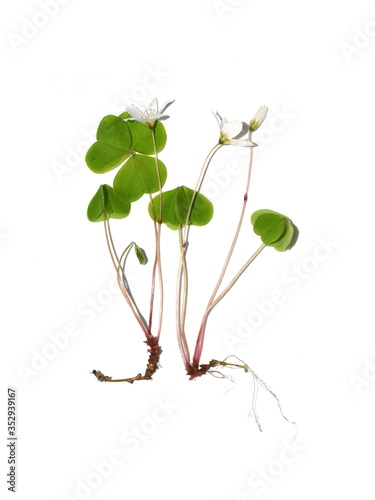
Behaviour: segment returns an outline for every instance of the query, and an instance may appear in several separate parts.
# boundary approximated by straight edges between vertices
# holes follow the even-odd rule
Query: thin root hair
[[[211,370],[213,369],[209,370],[206,372],[215,378],[218,378],[223,379],[230,378],[230,377],[217,370]]]
[[[281,415],[287,422],[295,426],[296,432],[294,436],[295,441],[298,432],[298,428],[296,422],[292,421],[287,418],[283,412],[280,401],[278,397],[272,389],[268,386],[266,382],[259,377],[249,365],[242,360],[236,355],[229,355],[222,362],[224,367],[233,368],[231,369],[240,367],[244,369],[245,372],[249,372],[252,376],[254,385],[252,400],[252,408],[250,412],[249,411],[249,416],[254,416],[254,418],[260,431],[262,431],[257,410],[257,400],[259,384],[270,394],[271,394],[276,401],[278,407]],[[227,364],[227,360],[230,358],[234,358],[242,364],[242,366]]]

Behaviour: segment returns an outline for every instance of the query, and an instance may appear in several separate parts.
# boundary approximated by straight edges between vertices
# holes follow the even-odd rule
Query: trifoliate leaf
[[[193,199],[194,191],[184,186],[180,186],[170,191],[162,192],[161,221],[174,230],[185,226],[191,201]],[[202,226],[208,224],[212,218],[214,209],[212,203],[202,194],[196,192],[194,203],[190,215],[188,223],[190,225]],[[160,194],[153,198],[149,205],[149,213],[152,220],[160,221]]]
[[[86,163],[91,170],[96,173],[105,173],[119,166],[130,155],[131,143],[131,137],[128,124],[119,118],[113,115],[108,115],[102,119],[99,125],[97,133],[97,141],[91,146],[86,155]]]
[[[129,215],[131,206],[129,201],[124,199],[115,192],[112,187],[105,184],[100,186],[97,192],[89,203],[87,214],[88,219],[93,222],[97,222],[107,220],[110,218],[119,219],[127,217]]]
[[[143,123],[132,120],[128,120],[125,122],[129,127],[131,138],[131,149],[139,153],[147,155],[154,155],[155,151],[151,128]],[[158,153],[164,149],[167,139],[167,135],[163,124],[159,121],[157,121],[154,128],[156,151]],[[129,118],[130,114],[126,112],[119,115],[119,119]]]
[[[252,213],[251,220],[255,234],[261,237],[264,244],[268,246],[273,246],[278,251],[285,251],[290,249],[296,243],[298,236],[298,230],[291,220],[287,217],[277,212],[266,209],[262,209]]]
[[[154,157],[147,156],[138,154],[134,154],[121,168],[114,179],[113,186],[116,192],[120,192],[123,197],[131,202],[138,200],[145,193],[150,194],[159,191],[159,182],[156,167],[156,161]],[[159,160],[157,161],[161,184],[163,186],[167,177],[167,171],[164,163]]]

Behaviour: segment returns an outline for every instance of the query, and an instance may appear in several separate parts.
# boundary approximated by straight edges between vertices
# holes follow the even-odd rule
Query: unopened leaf
[[[141,265],[146,265],[148,261],[148,259],[146,253],[142,248],[135,245],[134,247],[136,255]]]

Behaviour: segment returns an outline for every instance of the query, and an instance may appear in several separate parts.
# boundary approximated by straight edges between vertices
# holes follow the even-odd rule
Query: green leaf
[[[195,191],[184,186],[180,186],[170,191],[162,192],[162,211],[161,209],[162,220],[168,227],[174,230],[185,226],[191,201]],[[195,200],[190,215],[188,225],[202,226],[208,224],[212,218],[214,209],[212,203],[202,194],[196,192]],[[158,221],[160,218],[160,195],[157,195],[149,205],[149,214],[152,219]]]
[[[139,153],[147,155],[154,155],[155,151],[152,135],[152,129],[143,123],[132,120],[124,122],[128,124],[130,131],[132,140],[131,143],[131,149]],[[167,140],[167,135],[164,126],[160,121],[156,121],[154,129],[156,148],[157,153],[161,152],[165,147]],[[119,119],[129,118],[130,114],[126,112],[119,115]]]
[[[110,218],[119,219],[127,217],[129,215],[131,206],[129,201],[125,200],[114,191],[112,187],[105,184],[100,186],[97,192],[89,203],[87,214],[88,219],[93,222],[97,222],[107,220]]]
[[[172,229],[177,229],[181,223],[178,217],[176,209],[177,200],[179,187],[173,190],[162,192],[162,222],[167,224]],[[160,215],[160,195],[156,195],[153,199],[149,204],[148,209],[150,217],[155,221],[159,221]]]
[[[123,197],[131,202],[138,200],[145,193],[150,194],[159,191],[159,183],[156,168],[155,158],[138,154],[134,154],[121,168],[114,179],[113,186],[116,192],[120,192]],[[163,162],[158,159],[158,167],[160,176],[161,186],[164,186],[167,176],[167,170]]]
[[[274,247],[278,251],[285,251],[290,249],[296,242],[298,238],[298,229],[289,218],[277,212],[266,209],[262,209],[252,213],[251,220],[255,234],[259,235],[265,245]]]
[[[273,245],[276,250],[282,252],[288,250],[290,250],[296,243],[298,239],[299,233],[299,232],[298,228],[294,225],[292,221],[289,220],[290,224],[287,225],[287,228],[285,233],[281,239],[279,240]]]
[[[97,133],[97,141],[91,146],[86,155],[86,163],[91,170],[96,173],[105,173],[117,167],[129,156],[131,147],[131,135],[129,129],[128,123],[113,115],[108,115],[102,119],[99,125]]]
[[[267,214],[274,214],[279,216],[280,214],[277,212],[271,210],[266,209],[262,209],[255,211],[251,216],[251,222],[253,226],[255,224],[257,219],[262,215]]]
[[[258,216],[254,224],[254,231],[256,234],[261,236],[262,241],[266,244],[271,244],[277,241],[281,237],[284,232],[286,228],[286,218],[280,214],[274,213],[265,213],[260,216]]]
[[[148,259],[146,253],[143,249],[139,247],[135,244],[134,248],[135,250],[136,255],[141,265],[146,265],[148,261]]]

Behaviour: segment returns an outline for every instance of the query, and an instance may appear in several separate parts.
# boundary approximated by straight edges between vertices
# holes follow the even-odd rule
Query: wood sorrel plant
[[[176,324],[178,342],[185,369],[191,380],[208,373],[216,373],[215,367],[239,367],[252,374],[255,384],[259,383],[278,400],[276,396],[258,376],[244,363],[238,364],[213,359],[205,364],[200,363],[209,315],[230,290],[258,255],[268,246],[280,252],[290,249],[297,240],[298,230],[289,218],[273,210],[263,209],[254,212],[250,219],[255,234],[261,238],[262,244],[247,260],[232,279],[220,290],[242,227],[248,200],[248,195],[253,164],[253,149],[256,145],[252,140],[253,133],[260,127],[267,115],[267,107],[261,106],[250,122],[228,121],[215,112],[220,130],[219,139],[209,152],[203,164],[194,189],[182,186],[166,191],[162,190],[168,174],[163,162],[157,156],[166,146],[167,136],[162,121],[168,118],[164,111],[174,102],[170,101],[160,108],[155,98],[148,107],[128,106],[125,112],[119,116],[108,115],[100,122],[97,134],[97,140],[88,151],[86,158],[87,165],[94,173],[104,173],[121,166],[113,182],[113,188],[105,184],[100,187],[88,206],[88,217],[90,221],[104,223],[105,236],[111,259],[115,268],[120,289],[146,338],[145,342],[148,346],[149,357],[145,373],[129,378],[113,379],[96,370],[92,371],[99,381],[132,383],[136,380],[150,380],[157,369],[162,350],[159,344],[161,332],[164,306],[161,243],[162,223],[178,233],[180,259],[177,275]],[[231,244],[202,318],[193,354],[191,358],[185,331],[188,297],[188,269],[187,256],[191,225],[203,226],[209,223],[213,215],[213,204],[200,193],[205,176],[214,156],[220,148],[228,145],[249,148],[249,159],[246,182],[241,194],[243,202]],[[123,219],[130,214],[131,204],[145,195],[149,196],[148,212],[153,224],[155,248],[151,277],[150,305],[147,320],[140,310],[131,291],[125,270],[126,261],[133,248],[141,265],[147,264],[146,252],[132,241],[120,255],[116,249],[112,238],[109,219]],[[156,285],[159,292],[159,315],[157,325],[153,322]],[[254,414],[259,425],[254,405]]]

